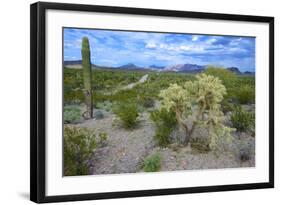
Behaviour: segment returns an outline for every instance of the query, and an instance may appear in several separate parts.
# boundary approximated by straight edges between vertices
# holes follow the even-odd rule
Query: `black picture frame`
[[[182,194],[204,192],[211,192],[252,189],[269,188],[274,188],[274,18],[272,17],[210,13],[167,10],[136,8],[115,7],[91,5],[56,3],[39,2],[31,5],[30,10],[30,200],[39,203],[84,200],[91,200],[117,198],[178,194]],[[269,181],[261,183],[235,184],[215,186],[192,187],[186,188],[176,188],[152,190],[124,191],[120,192],[95,193],[68,195],[50,196],[46,196],[46,167],[45,162],[46,140],[45,136],[46,130],[45,124],[46,108],[46,89],[45,72],[46,74],[45,62],[46,12],[48,9],[59,10],[93,12],[129,14],[174,17],[202,19],[227,20],[232,21],[260,22],[267,23],[269,27],[269,111]]]

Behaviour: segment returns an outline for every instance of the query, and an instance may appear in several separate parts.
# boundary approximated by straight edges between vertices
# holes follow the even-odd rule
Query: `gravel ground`
[[[150,122],[148,113],[144,112],[140,118],[139,126],[132,130],[127,130],[121,127],[116,121],[113,113],[102,111],[104,114],[104,118],[97,120],[98,119],[87,120],[79,124],[75,125],[79,127],[85,127],[99,131],[106,132],[108,135],[108,140],[104,147],[97,148],[89,162],[91,174],[106,174],[129,173],[142,172],[142,164],[145,157],[156,152],[160,153],[161,157],[161,171],[187,170],[202,169],[232,168],[243,167],[251,167],[255,166],[255,138],[245,133],[233,133],[233,142],[227,147],[227,151],[219,153],[219,155],[215,155],[213,152],[201,153],[189,146],[183,147],[177,141],[176,137],[174,137],[174,143],[166,148],[161,148],[157,146],[153,138],[155,130],[152,122]],[[206,135],[206,131],[199,129],[194,132],[195,136]],[[173,135],[178,135],[182,132],[178,131]],[[226,119],[226,124],[228,123],[229,119]]]
[[[217,155],[212,152],[201,153],[196,150],[192,149],[190,146],[182,147],[176,144],[171,145],[167,148],[160,148],[158,147],[153,150],[153,152],[159,152],[162,158],[161,163],[161,171],[182,170],[208,169],[230,168],[245,167],[254,167],[255,165],[254,145],[255,141],[253,137],[242,135],[234,135],[234,139],[231,147],[229,147],[228,151],[221,153]],[[241,152],[243,155],[243,146],[241,146],[241,143],[246,144],[250,151],[249,156],[249,160],[241,160]],[[240,150],[242,147],[242,151]]]
[[[154,129],[153,125],[147,119],[149,114],[145,114],[140,117],[140,121],[138,127],[132,130],[127,130],[123,128],[118,125],[113,126],[115,120],[113,114],[109,113],[105,113],[105,118],[98,120],[88,120],[75,126],[85,127],[108,133],[108,140],[107,144],[103,147],[97,149],[93,155],[92,159],[90,160],[91,168],[91,174],[103,174],[126,173],[133,173],[139,170],[143,160],[145,156],[146,156],[154,149],[155,143],[153,139]]]

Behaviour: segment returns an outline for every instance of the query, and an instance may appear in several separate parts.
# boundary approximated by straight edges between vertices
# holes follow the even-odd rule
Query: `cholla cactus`
[[[220,108],[220,104],[226,94],[226,89],[224,85],[222,84],[221,80],[216,77],[209,75],[203,74],[201,74],[196,76],[197,80],[193,82],[189,81],[185,83],[184,87],[187,92],[188,96],[189,96],[198,103],[198,105],[201,109],[214,110],[218,109]]]
[[[191,114],[192,103],[191,96],[187,95],[187,94],[186,90],[182,87],[176,84],[171,84],[168,89],[164,90],[161,91],[159,95],[163,100],[161,106],[168,111],[174,111],[176,115],[176,118],[179,124],[184,130],[186,134],[184,141],[185,144],[187,144],[189,140],[191,130],[188,127],[186,122],[186,118]]]
[[[220,104],[226,94],[226,89],[222,83],[219,79],[213,76],[204,74],[196,75],[196,80],[192,82],[190,81],[186,82],[183,87],[176,84],[171,84],[169,88],[160,92],[160,97],[162,97],[162,108],[176,112],[176,117],[179,124],[184,130],[186,135],[184,141],[186,145],[189,141],[191,136],[196,126],[197,125],[204,126],[208,128],[209,134],[209,145],[211,149],[216,150],[218,147],[219,141],[225,136],[229,141],[231,137],[230,133],[233,129],[227,127],[222,124],[223,114],[220,110]],[[188,128],[188,121],[192,121],[192,125]]]

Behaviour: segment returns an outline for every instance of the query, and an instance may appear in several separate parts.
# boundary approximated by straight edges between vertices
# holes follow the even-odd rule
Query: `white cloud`
[[[192,37],[192,41],[196,41],[200,38],[198,36],[194,35]]]
[[[159,45],[159,48],[162,49],[169,51],[178,51],[176,52],[183,51],[190,51],[192,48],[192,46],[177,44],[165,44],[163,43]]]
[[[216,42],[218,40],[214,38],[210,38],[209,41],[208,39],[206,43],[208,44],[212,44]]]
[[[230,41],[229,45],[234,46],[238,46],[240,43],[242,39],[243,38],[237,38],[239,39],[235,39],[231,41]]]
[[[150,42],[146,44],[145,47],[146,48],[152,48],[150,49],[156,48],[156,44],[152,42]]]
[[[182,50],[185,51],[190,51],[192,49],[190,48],[192,47],[183,45],[179,47],[181,51]]]
[[[66,43],[65,41],[64,46],[71,47],[74,45],[71,43]]]

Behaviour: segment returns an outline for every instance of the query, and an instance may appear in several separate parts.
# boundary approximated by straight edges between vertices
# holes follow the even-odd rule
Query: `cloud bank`
[[[81,39],[85,36],[89,38],[91,49],[91,60],[93,64],[105,66],[120,66],[129,63],[133,63],[137,65],[146,67],[151,65],[166,66],[188,63],[202,65],[215,65],[227,67],[233,66],[238,68],[242,71],[255,71],[255,38],[251,37],[222,36],[208,35],[177,34],[169,33],[134,32],[106,30],[84,29],[78,29],[64,28],[64,60],[77,60],[81,59]]]

